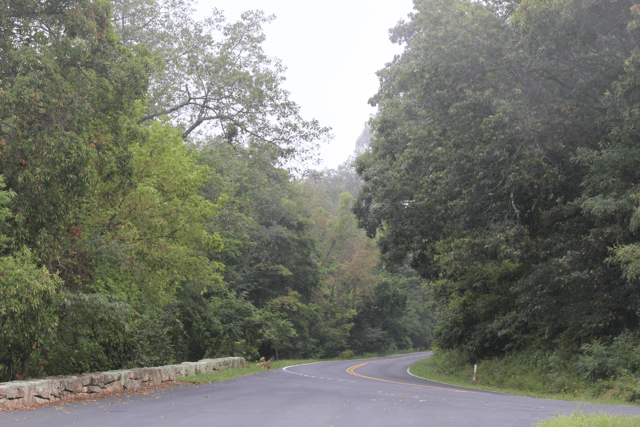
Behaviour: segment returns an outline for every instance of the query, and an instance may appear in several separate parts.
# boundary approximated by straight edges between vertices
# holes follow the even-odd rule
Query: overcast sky
[[[333,128],[334,139],[330,145],[323,147],[320,154],[324,167],[334,168],[347,159],[354,149],[356,140],[374,109],[368,105],[367,100],[377,92],[378,82],[375,72],[392,60],[394,55],[401,52],[401,48],[388,40],[388,30],[412,11],[413,0],[321,0],[317,1],[297,0],[199,0],[199,13],[207,14],[214,7],[224,11],[228,21],[236,21],[242,11],[258,9],[276,16],[276,20],[264,27],[266,38],[264,49],[267,55],[279,58],[288,69],[284,88],[291,92],[291,99],[301,106],[302,114],[305,119],[315,118],[323,125]]]

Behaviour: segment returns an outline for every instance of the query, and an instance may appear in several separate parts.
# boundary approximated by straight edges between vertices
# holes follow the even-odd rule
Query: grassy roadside
[[[599,382],[578,381],[568,381],[564,377],[562,384],[557,387],[550,385],[547,377],[544,372],[531,365],[524,365],[524,361],[502,360],[486,361],[478,364],[478,369],[475,383],[472,382],[473,376],[473,364],[451,363],[453,356],[449,354],[437,353],[432,358],[424,359],[413,364],[409,369],[410,373],[419,377],[454,385],[532,397],[549,399],[575,401],[579,402],[637,406],[637,403],[632,403],[625,399],[623,394],[613,392],[609,390],[605,392],[599,389]]]
[[[224,381],[265,371],[265,367],[257,366],[255,361],[250,361],[245,368],[235,368],[225,369],[219,372],[198,374],[185,377],[177,378],[175,381],[189,383],[207,383]],[[288,360],[272,361],[271,370],[273,370],[288,366],[326,361],[345,360],[356,360],[394,355],[408,354],[414,352],[414,350],[406,350],[397,352],[376,354],[368,353],[364,355],[354,356],[346,358],[318,359],[304,359]]]
[[[414,375],[436,381],[461,386],[539,398],[595,403],[638,406],[628,400],[629,393],[627,384],[624,379],[612,380],[607,382],[582,380],[565,372],[554,372],[556,379],[550,379],[549,373],[535,363],[526,355],[510,358],[492,360],[479,363],[475,383],[473,383],[473,365],[460,360],[456,360],[456,356],[447,352],[438,352],[431,358],[421,360],[410,366],[409,372]],[[611,415],[606,413],[574,413],[569,415],[563,414],[535,425],[538,427],[640,427],[640,417]]]
[[[575,414],[558,416],[552,419],[544,421],[538,424],[537,427],[636,427],[640,426],[640,417],[626,416],[618,416],[602,413],[598,414]]]

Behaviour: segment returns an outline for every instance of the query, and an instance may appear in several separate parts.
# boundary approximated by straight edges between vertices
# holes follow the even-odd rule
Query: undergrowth
[[[606,356],[595,357],[587,352],[569,357],[561,357],[558,352],[526,351],[477,362],[476,382],[473,381],[474,364],[467,353],[455,351],[436,350],[431,358],[422,360],[411,366],[410,371],[414,375],[456,385],[486,389],[536,397],[617,404],[640,404],[640,376],[637,371],[629,369],[619,369],[615,375],[608,376],[585,369],[585,358],[598,359]]]
[[[624,416],[612,415],[604,413],[593,414],[576,413],[569,415],[560,415],[537,424],[537,427],[636,427],[640,426],[640,417],[632,416]]]

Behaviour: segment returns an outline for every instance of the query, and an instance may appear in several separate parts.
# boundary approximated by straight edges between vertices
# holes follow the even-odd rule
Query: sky
[[[262,46],[268,56],[279,58],[287,68],[283,87],[291,93],[290,98],[301,107],[302,117],[306,120],[317,119],[321,125],[331,127],[334,138],[331,143],[322,147],[319,154],[322,160],[322,167],[335,168],[346,160],[355,148],[355,143],[371,114],[376,110],[368,104],[368,99],[378,91],[378,80],[375,73],[402,51],[401,47],[390,42],[388,36],[388,30],[396,25],[399,20],[406,20],[413,7],[413,0],[198,0],[198,14],[208,14],[214,7],[225,12],[226,20],[236,22],[243,11],[258,9],[276,17],[275,21],[264,26],[266,40]]]

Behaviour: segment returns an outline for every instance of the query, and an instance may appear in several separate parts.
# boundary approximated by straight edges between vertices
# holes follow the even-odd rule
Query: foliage
[[[316,120],[306,121],[300,117],[300,108],[289,99],[289,93],[281,87],[285,68],[279,60],[268,57],[263,51],[262,44],[265,38],[261,27],[275,19],[259,11],[244,12],[237,23],[226,23],[222,12],[214,8],[210,16],[198,21],[191,17],[193,1],[176,1],[119,0],[114,2],[113,24],[125,43],[151,59],[155,65],[150,71],[150,87],[145,115],[140,119],[141,123],[168,115],[176,126],[183,129],[182,136],[186,138],[199,129],[208,137],[218,136],[227,144],[237,149],[268,156],[274,160],[288,161],[288,167],[294,167],[293,158],[300,163],[312,159],[319,142],[327,139],[329,130],[320,126]]]
[[[178,132],[166,124],[155,123],[150,128],[146,140],[131,147],[134,170],[131,179],[135,186],[123,189],[108,184],[96,185],[93,196],[86,198],[78,214],[78,228],[82,233],[81,244],[92,260],[92,282],[87,286],[95,291],[123,296],[132,301],[150,299],[161,305],[169,301],[184,280],[199,281],[202,290],[221,286],[220,264],[209,260],[202,251],[219,251],[222,247],[220,236],[209,231],[209,223],[218,213],[225,199],[222,195],[214,204],[196,193],[206,180],[209,172],[207,167],[197,165],[196,154],[184,146]]]
[[[637,236],[635,232],[636,187],[638,182],[637,123],[637,41],[636,11],[630,1],[569,2],[564,0],[515,2],[472,2],[460,0],[429,0],[415,3],[416,13],[391,31],[391,40],[406,46],[403,53],[379,72],[380,89],[370,102],[380,110],[371,123],[374,134],[369,151],[359,157],[355,166],[364,182],[353,208],[361,227],[377,238],[385,266],[403,265],[407,260],[429,283],[439,304],[439,319],[435,334],[439,347],[469,352],[473,360],[499,355],[531,346],[573,352],[592,340],[638,329]]]
[[[571,353],[558,349],[552,351],[532,348],[498,357],[487,358],[480,361],[475,360],[472,354],[466,351],[437,349],[431,357],[411,367],[411,373],[427,378],[447,383],[536,397],[618,404],[636,403],[640,398],[640,372],[637,365],[637,354],[638,341],[635,335],[626,332],[605,342],[594,342],[585,345],[577,352]],[[475,364],[477,366],[476,381],[472,382]]]
[[[180,355],[184,344],[189,338],[175,308],[176,305],[170,302],[163,307],[151,306],[141,315],[135,316],[128,326],[130,338],[126,360],[124,364],[127,367],[138,367],[161,366],[181,362]]]
[[[406,308],[407,299],[406,286],[402,281],[382,280],[375,287],[373,299],[365,303],[363,307],[354,318],[354,325],[350,332],[349,347],[358,353],[379,352],[411,348],[413,343],[408,339],[406,329],[402,322],[402,316]]]
[[[203,151],[203,161],[219,177],[209,181],[201,191],[208,200],[215,200],[226,193],[232,201],[221,211],[221,217],[212,223],[212,227],[219,232],[226,249],[220,253],[209,252],[209,257],[226,265],[225,278],[238,294],[246,293],[246,297],[258,308],[263,308],[269,300],[287,295],[290,289],[298,293],[304,303],[308,302],[313,290],[318,287],[319,277],[316,256],[316,240],[308,233],[313,224],[306,209],[301,193],[288,172],[275,166],[270,158],[262,156],[248,157],[241,155],[219,141],[212,141]]]
[[[257,356],[257,351],[262,339],[262,322],[261,313],[249,302],[231,292],[226,291],[203,294],[197,284],[188,282],[178,294],[176,299],[164,307],[163,311],[171,313],[170,318],[175,325],[170,328],[169,333],[175,353],[175,358],[179,361],[190,361],[223,356]]]
[[[3,3],[0,7],[0,96],[0,161],[7,185],[17,194],[12,205],[13,221],[5,223],[5,231],[11,239],[13,250],[27,244],[33,250],[37,260],[45,263],[50,271],[61,270],[63,276],[79,262],[81,255],[68,250],[77,236],[69,214],[98,181],[128,188],[131,168],[128,146],[139,138],[135,125],[130,119],[136,115],[136,102],[143,97],[147,87],[144,65],[120,45],[109,23],[109,3],[102,0],[64,0],[46,1],[19,0]]]
[[[576,370],[577,374],[590,379],[616,378],[626,374],[640,374],[640,357],[638,351],[640,344],[640,340],[636,334],[626,331],[620,335],[615,337],[609,344],[601,342],[595,340],[590,343],[585,343],[581,348],[581,354],[576,363]]]
[[[133,309],[125,300],[108,295],[94,294],[76,294],[67,292],[64,296],[64,300],[57,308],[60,321],[56,331],[56,341],[51,350],[46,367],[46,372],[51,375],[94,372],[121,368],[125,365],[130,354],[130,348],[134,343],[131,327],[137,313]]]
[[[288,318],[294,317],[296,312],[302,307],[300,300],[300,295],[296,292],[289,290],[287,295],[271,299],[266,305],[263,311],[263,333],[265,338],[274,348],[276,352],[276,360],[279,360],[279,350],[292,347],[291,340],[297,336],[297,333],[292,322]]]
[[[25,249],[10,256],[0,257],[0,377],[3,381],[26,377],[30,374],[32,366],[32,355],[45,353],[52,342],[53,333],[57,330],[58,318],[56,310],[61,294],[61,281],[56,275],[52,275],[44,268],[37,268],[29,250]]]

